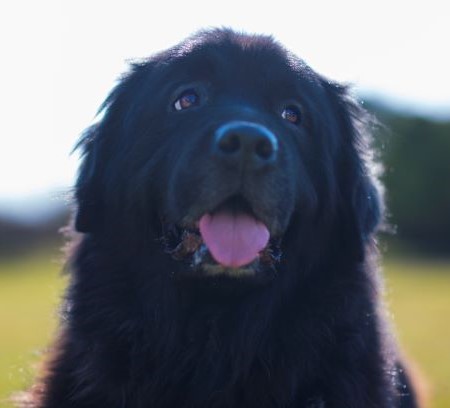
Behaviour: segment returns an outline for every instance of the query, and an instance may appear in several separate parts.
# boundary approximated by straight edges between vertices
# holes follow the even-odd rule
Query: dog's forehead
[[[209,39],[190,44],[184,44],[177,49],[176,57],[172,59],[170,66],[173,73],[197,79],[219,79],[225,82],[227,78],[234,83],[242,79],[249,82],[275,82],[282,84],[291,85],[297,81],[311,76],[312,72],[304,62],[289,52],[269,37],[261,36],[242,36],[213,41]]]

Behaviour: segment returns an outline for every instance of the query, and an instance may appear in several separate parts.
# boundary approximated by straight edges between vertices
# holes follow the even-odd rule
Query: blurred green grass
[[[61,263],[57,261],[57,256],[52,256],[45,252],[24,258],[0,262],[0,408],[11,408],[8,397],[13,391],[24,389],[32,382],[36,364],[40,359],[55,330],[58,306],[65,283],[65,278],[60,275]],[[393,319],[400,342],[406,354],[419,369],[429,386],[431,401],[430,408],[450,408],[450,263],[416,261],[405,259],[391,259],[385,263],[386,281],[386,300]]]
[[[62,263],[58,261],[58,255],[51,255],[48,251],[28,256],[23,259],[12,259],[0,261],[0,408],[8,408],[14,406],[7,400],[12,392],[24,389],[32,383],[36,365],[40,359],[54,332],[56,326],[59,301],[63,290],[65,280],[61,275]]]

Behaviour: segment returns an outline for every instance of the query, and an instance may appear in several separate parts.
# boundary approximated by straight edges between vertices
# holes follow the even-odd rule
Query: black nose
[[[274,134],[264,126],[255,123],[242,121],[233,121],[221,126],[215,133],[214,148],[214,152],[218,158],[230,164],[239,166],[244,165],[254,170],[274,163],[276,159],[278,147],[278,143]]]

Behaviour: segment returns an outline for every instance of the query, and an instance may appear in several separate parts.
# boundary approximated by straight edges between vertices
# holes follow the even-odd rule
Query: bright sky
[[[426,2],[390,0],[288,1],[182,1],[90,1],[31,0],[4,2],[0,7],[0,34],[2,39],[0,87],[0,202],[12,202],[31,195],[67,190],[73,183],[77,163],[76,156],[68,157],[80,132],[90,124],[98,107],[117,77],[126,67],[126,59],[146,56],[174,44],[199,28],[214,26],[228,26],[246,31],[270,34],[308,62],[315,69],[335,79],[352,82],[363,90],[370,90],[406,107],[438,115],[450,115],[450,6],[448,0],[430,0]]]

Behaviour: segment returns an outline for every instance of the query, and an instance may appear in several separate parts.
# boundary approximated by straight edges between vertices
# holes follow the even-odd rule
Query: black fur
[[[383,209],[379,185],[373,175],[366,116],[344,87],[323,78],[268,37],[237,34],[227,29],[202,32],[173,48],[132,66],[104,103],[102,120],[87,131],[79,144],[84,156],[76,188],[76,229],[83,233],[71,259],[71,279],[67,294],[67,311],[61,325],[61,334],[42,384],[36,387],[36,405],[41,408],[276,407],[374,408],[415,407],[412,389],[402,387],[407,378],[401,372],[396,349],[383,320],[377,273],[375,234],[382,220]],[[281,259],[266,271],[257,270],[255,276],[232,277],[225,274],[212,277],[192,273],[190,263],[173,259],[161,243],[167,225],[186,225],[228,197],[241,194],[281,245]],[[277,136],[279,147],[276,165],[259,173],[224,168],[211,154],[209,145],[218,126],[234,119],[262,124]],[[176,112],[174,102],[183,89],[195,89],[200,98],[197,107]],[[301,123],[289,123],[280,116],[284,105],[300,106]]]

